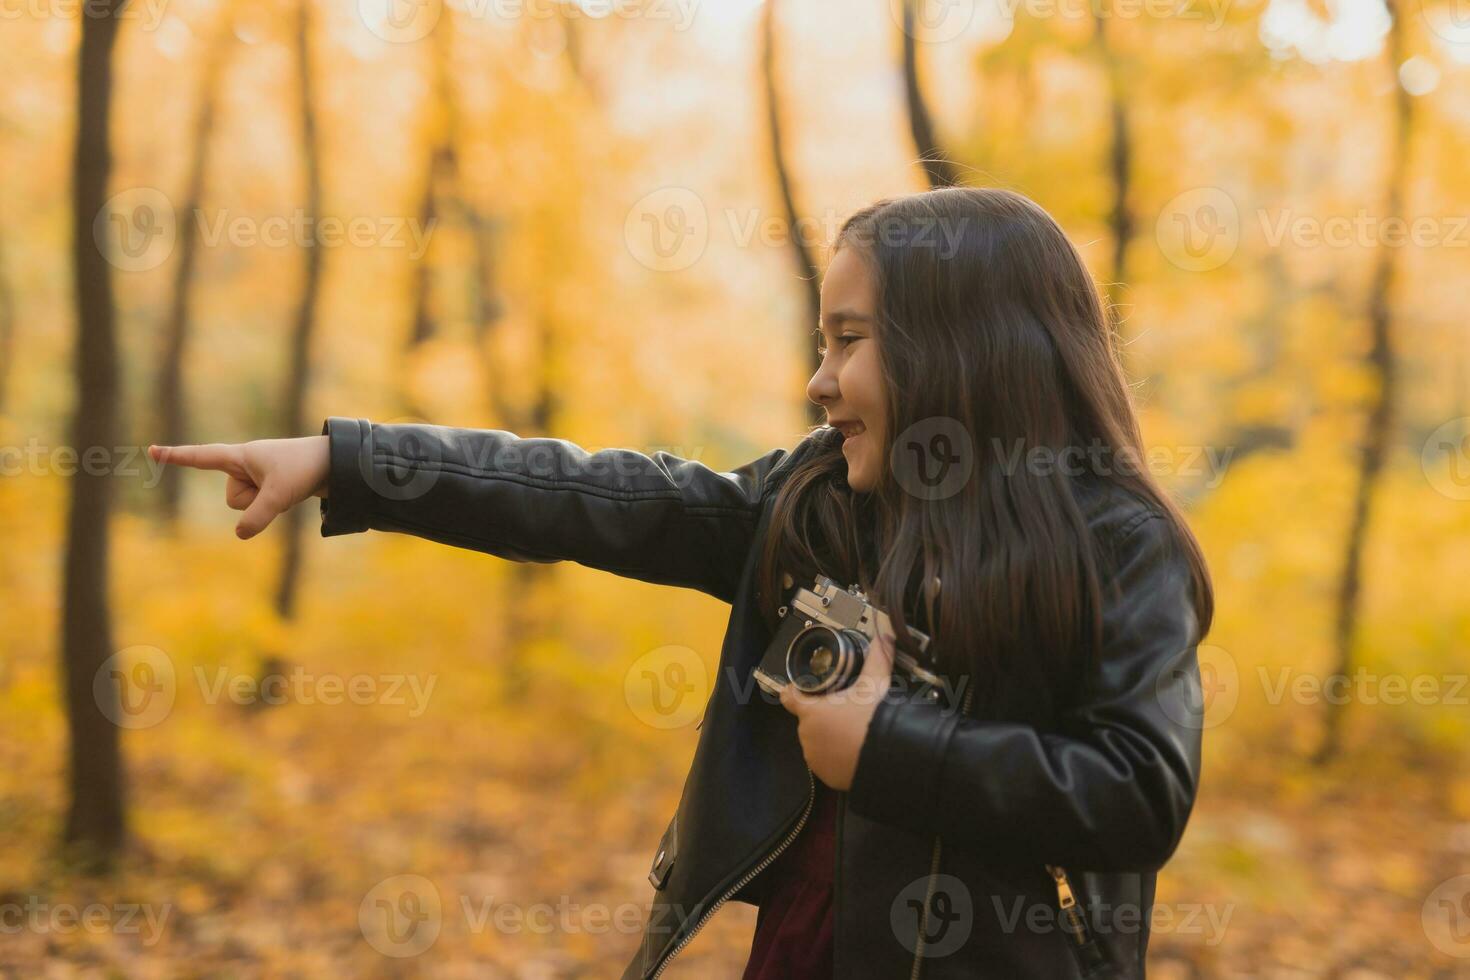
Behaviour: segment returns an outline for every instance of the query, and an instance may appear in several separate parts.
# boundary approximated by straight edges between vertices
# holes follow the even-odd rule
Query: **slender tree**
[[[1397,403],[1397,364],[1392,296],[1399,274],[1399,249],[1378,243],[1367,299],[1367,319],[1371,339],[1364,363],[1377,385],[1369,410],[1359,462],[1357,482],[1338,591],[1335,636],[1336,660],[1333,676],[1338,684],[1344,684],[1353,667],[1362,589],[1362,560],[1374,503],[1389,450]],[[1388,67],[1394,80],[1389,155],[1383,190],[1385,221],[1402,216],[1410,163],[1414,118],[1413,98],[1400,82],[1397,74],[1404,60],[1405,46],[1400,0],[1385,0],[1391,20],[1386,42]],[[1326,704],[1324,735],[1313,760],[1322,765],[1337,755],[1341,748],[1343,705],[1330,698]]]
[[[448,217],[461,222],[468,231],[475,296],[470,315],[473,340],[484,354],[492,407],[499,418],[508,419],[511,413],[499,385],[494,382],[496,367],[488,350],[487,337],[504,312],[495,283],[494,244],[495,223],[480,213],[464,180],[463,122],[459,96],[454,80],[454,46],[456,34],[453,11],[446,7],[434,30],[434,42],[430,50],[430,70],[433,77],[428,125],[430,149],[418,210],[419,227],[431,232]],[[435,316],[435,251],[432,247],[413,268],[411,276],[411,323],[404,343],[410,351],[434,337],[442,329]],[[424,414],[409,392],[403,396],[408,413],[419,416]]]
[[[445,194],[458,192],[457,109],[452,77],[453,37],[453,11],[446,7],[435,26],[429,48],[430,67],[433,78],[429,103],[429,157],[418,210],[419,227],[431,230],[440,220],[439,201]],[[437,331],[432,309],[434,274],[431,249],[413,268],[413,317],[406,343],[410,351],[431,339]]]
[[[1109,278],[1105,288],[1110,307],[1116,309],[1129,274],[1128,253],[1133,236],[1135,223],[1130,204],[1132,176],[1132,162],[1131,126],[1121,61],[1112,46],[1108,33],[1108,10],[1100,10],[1095,17],[1094,41],[1107,83],[1109,124],[1109,147],[1108,170],[1112,185],[1112,201],[1108,219],[1113,245]]]
[[[554,9],[564,38],[564,52],[567,66],[579,83],[590,88],[590,80],[586,73],[584,58],[582,33],[580,23],[580,13],[567,4],[557,4]]]
[[[189,169],[178,214],[183,217],[178,238],[178,257],[157,385],[160,441],[164,445],[180,445],[188,442],[186,392],[184,382],[184,367],[192,326],[192,286],[197,270],[201,234],[198,221],[192,219],[199,213],[206,187],[210,152],[216,120],[221,78],[230,52],[233,27],[228,6],[223,12],[204,58],[199,88],[200,100],[193,123]],[[161,474],[160,515],[169,526],[177,521],[182,487],[180,467],[166,466]]]
[[[484,214],[465,194],[461,194],[460,199],[465,219],[471,228],[476,290],[476,311],[472,326],[477,349],[482,352],[491,409],[498,418],[510,419],[512,409],[499,382],[498,366],[491,352],[489,338],[492,332],[502,320],[504,307],[496,282],[495,265],[496,227],[494,220]]]
[[[304,254],[305,264],[302,290],[290,338],[289,367],[283,395],[282,429],[286,436],[297,435],[306,430],[305,401],[309,386],[311,345],[315,329],[324,255],[314,231],[322,209],[322,186],[318,124],[315,106],[310,0],[298,0],[295,39],[295,59],[298,78],[298,113],[304,189],[304,226],[310,230]],[[285,523],[283,557],[275,600],[275,609],[284,620],[294,616],[296,591],[302,568],[302,530],[305,508],[292,508],[280,517]]]
[[[785,150],[780,108],[781,103],[775,66],[778,55],[775,30],[776,0],[767,0],[762,16],[760,61],[768,127],[770,153],[791,246],[791,256],[797,277],[803,284],[806,303],[806,322],[815,331],[820,315],[820,273],[812,250],[800,232],[800,212],[797,206]],[[813,374],[820,365],[820,357],[815,354],[816,343],[809,343],[807,347],[810,369]],[[814,422],[821,421],[823,413],[818,405],[807,403],[808,417]]]
[[[923,0],[903,0],[901,33],[902,65],[906,107],[910,132],[918,158],[931,188],[954,186],[959,183],[958,170],[941,148],[919,77],[917,47],[918,9]]]
[[[487,374],[490,382],[492,407],[507,428],[523,436],[555,436],[562,411],[563,357],[555,298],[557,285],[549,279],[541,284],[531,300],[533,323],[538,344],[533,363],[526,368],[533,382],[528,403],[515,405],[496,384],[499,367],[487,353]],[[521,698],[529,689],[535,669],[530,657],[534,641],[556,631],[558,619],[550,605],[555,601],[556,568],[553,563],[519,562],[510,567],[502,639],[505,661],[502,695],[508,702]],[[491,226],[469,210],[477,223],[476,240],[482,244],[477,260],[481,274],[481,331],[488,331],[501,314],[490,266]],[[580,83],[579,67],[569,49],[567,66]],[[562,13],[564,27],[571,29],[570,15]]]
[[[553,597],[554,567],[550,563],[520,562],[511,567],[507,594],[513,598],[507,607],[504,636],[506,654],[503,692],[507,700],[516,700],[528,691],[534,668],[527,656],[535,637],[555,628],[556,616],[548,606]],[[531,403],[518,417],[515,431],[524,436],[554,436],[562,402],[557,393],[560,373],[558,335],[555,316],[544,309],[536,321],[541,344],[534,367],[536,384]]]
[[[108,868],[125,841],[125,791],[118,732],[119,691],[112,685],[94,683],[113,651],[109,603],[109,519],[114,482],[111,474],[83,466],[71,477],[64,564],[62,631],[62,666],[69,737],[69,802],[63,835],[65,850],[81,864],[95,870]],[[119,376],[111,268],[94,235],[94,218],[105,209],[111,165],[109,139],[112,87],[112,54],[118,28],[118,0],[101,0],[81,20],[75,142],[72,176],[72,251],[78,331],[75,353],[76,402],[70,437],[73,448],[84,457],[90,447],[113,447],[119,395]]]

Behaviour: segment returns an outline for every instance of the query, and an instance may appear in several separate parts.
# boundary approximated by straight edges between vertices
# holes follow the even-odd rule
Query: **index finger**
[[[879,656],[869,656],[864,665],[865,670],[871,665],[875,672],[885,673],[891,671],[896,658],[896,648],[895,637],[889,634],[879,632],[869,649]]]
[[[167,464],[182,465],[202,469],[223,471],[245,478],[242,453],[238,445],[215,443],[199,445],[165,446],[149,445],[150,456],[156,460]]]

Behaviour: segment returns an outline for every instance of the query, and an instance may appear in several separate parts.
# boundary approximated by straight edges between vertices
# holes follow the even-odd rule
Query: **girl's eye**
[[[844,348],[854,341],[864,339],[862,335],[844,335],[836,338],[835,342],[840,348]],[[829,349],[819,344],[817,348],[817,353],[819,357],[825,357]]]
[[[859,335],[846,335],[837,337],[835,342],[840,348],[844,348],[852,342],[863,338]],[[828,348],[818,345],[817,352],[819,356],[825,357],[828,351]]]

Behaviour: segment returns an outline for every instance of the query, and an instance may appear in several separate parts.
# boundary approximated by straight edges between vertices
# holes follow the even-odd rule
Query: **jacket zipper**
[[[648,980],[657,980],[682,949],[690,943],[703,925],[728,899],[769,865],[796,839],[810,815],[815,797],[815,782],[810,766],[806,766],[809,784],[807,801],[800,818],[788,835],[754,867],[723,893],[718,899],[694,924],[687,934],[678,943],[654,972]]]
[[[941,854],[941,838],[936,835],[932,851],[931,864],[924,901],[920,915],[918,931],[915,942],[915,956],[909,980],[918,980],[920,973],[925,942],[928,910],[933,896]]]
[[[1107,963],[1106,957],[1095,942],[1083,911],[1079,906],[1073,889],[1064,868],[1054,865],[1045,865],[1056,886],[1059,905],[1068,922],[1071,941],[1077,954],[1085,976],[1092,976],[1093,972]]]
[[[931,854],[931,865],[923,905],[921,909],[915,945],[915,955],[909,980],[918,980],[921,970],[927,923],[928,911],[932,900],[940,862],[942,843],[940,836],[936,835]],[[961,708],[962,716],[968,713],[975,687],[971,685],[967,688]]]
[[[1075,895],[1064,868],[1046,864],[1046,870],[1056,884],[1059,905],[1071,928],[1072,938],[1086,973],[1106,963],[1106,959],[1095,943],[1082,912],[1078,909]],[[927,916],[937,877],[943,840],[936,835],[931,857],[931,867],[915,943],[915,956],[909,980],[919,980],[926,934]],[[967,689],[961,712],[967,715],[974,687]]]

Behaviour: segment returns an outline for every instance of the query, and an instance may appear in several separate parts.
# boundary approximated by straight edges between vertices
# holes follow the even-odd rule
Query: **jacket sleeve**
[[[849,806],[864,816],[979,849],[1007,862],[1070,864],[1089,871],[1147,871],[1161,868],[1179,843],[1197,791],[1203,718],[1197,647],[1199,641],[1189,568],[1165,518],[1151,510],[1128,520],[1116,537],[1112,590],[1104,577],[1104,648],[1092,690],[1045,732],[1023,724],[978,720],[922,702],[884,698],[870,721],[849,793]]]
[[[789,453],[777,448],[730,472],[718,472],[700,463],[662,451],[646,454],[628,449],[587,450],[557,438],[523,438],[504,430],[459,428],[418,423],[377,424],[362,418],[328,417],[321,432],[329,437],[328,495],[321,500],[322,537],[373,530],[400,532],[517,561],[551,562],[567,560],[649,582],[693,588],[732,602],[772,471]]]

